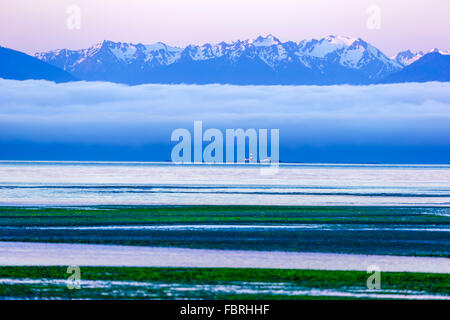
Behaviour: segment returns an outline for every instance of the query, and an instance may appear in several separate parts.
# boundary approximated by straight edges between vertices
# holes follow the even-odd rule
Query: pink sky
[[[450,49],[450,0],[342,0],[279,0],[275,1],[263,0],[254,1],[246,0],[57,0],[2,0],[0,7],[0,45],[29,53],[59,48],[79,49],[106,40],[149,44],[160,41],[173,45],[197,44],[253,38],[259,35],[273,34],[283,41],[291,40],[298,41],[307,38],[319,38],[332,34],[362,38],[376,46],[388,55],[392,55],[403,49],[426,50],[436,47],[446,50]],[[69,14],[65,11],[71,5],[77,5],[81,10],[81,24],[79,30],[69,30],[66,25]],[[369,15],[366,11],[371,4],[381,9],[381,22],[380,29],[368,29],[367,22]]]

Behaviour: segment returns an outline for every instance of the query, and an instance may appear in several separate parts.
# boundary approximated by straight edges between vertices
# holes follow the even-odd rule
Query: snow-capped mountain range
[[[217,44],[191,45],[183,48],[170,46],[161,42],[149,45],[105,41],[87,49],[77,50],[62,49],[34,54],[36,58],[65,70],[80,79],[89,80],[101,80],[132,84],[147,83],[222,83],[245,84],[339,84],[343,83],[356,84],[376,83],[423,57],[424,53],[402,52],[390,59],[378,49],[360,38],[351,38],[339,36],[329,36],[318,40],[314,39],[297,42],[289,41],[283,42],[271,35],[250,40],[229,43],[223,42]]]

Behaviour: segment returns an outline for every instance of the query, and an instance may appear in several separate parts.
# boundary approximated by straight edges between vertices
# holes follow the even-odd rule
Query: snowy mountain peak
[[[318,40],[314,39],[300,42],[300,50],[297,54],[303,61],[314,59],[319,60],[308,64],[311,65],[318,62],[322,64],[335,62],[344,67],[352,69],[360,69],[373,64],[378,61],[381,69],[379,73],[389,72],[401,68],[399,64],[385,56],[381,51],[366,42],[360,38],[353,38],[342,36],[331,35]],[[378,74],[374,76],[380,76]]]
[[[412,52],[411,50],[408,50],[400,52],[399,53],[391,58],[396,61],[401,65],[403,66],[407,66],[413,63],[422,57],[423,57],[424,53],[422,51],[416,52]]]
[[[148,45],[144,45],[147,52],[160,51],[160,50],[167,51],[177,52],[178,51],[182,51],[182,48],[175,47],[169,46],[161,42],[159,42],[152,44]]]
[[[400,52],[391,58],[393,60],[397,61],[400,65],[405,66],[411,65],[413,63],[422,58],[425,54],[430,53],[438,53],[442,55],[450,55],[450,51],[441,50],[437,48],[434,48],[425,53],[422,51],[414,52],[410,50],[408,50]]]
[[[431,50],[427,53],[438,53],[442,55],[450,55],[450,51],[443,50],[437,49],[439,48],[435,48]]]
[[[319,58],[325,58],[329,54],[343,49],[351,46],[357,39],[342,36],[338,36],[330,35],[319,40],[313,39],[308,41],[304,41],[300,42],[300,46],[304,49],[302,50],[304,54]]]
[[[273,45],[277,45],[281,44],[280,40],[274,36],[270,34],[265,37],[259,36],[254,40],[249,42],[254,46],[259,47],[268,47]]]
[[[359,39],[347,37],[345,36],[340,36],[330,35],[320,40],[323,41],[321,42],[326,41],[334,45],[341,46],[349,46],[353,44],[354,42],[358,40]]]

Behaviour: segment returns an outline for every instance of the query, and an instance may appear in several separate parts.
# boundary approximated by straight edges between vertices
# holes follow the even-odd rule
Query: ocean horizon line
[[[72,163],[79,164],[145,164],[185,166],[262,166],[269,166],[273,165],[286,166],[362,166],[370,166],[391,167],[389,166],[400,167],[404,166],[413,167],[450,167],[450,163],[436,163],[432,164],[426,163],[423,164],[419,163],[379,163],[339,162],[285,162],[281,161],[276,163],[258,162],[248,163],[250,162],[230,162],[232,163],[224,162],[217,163],[207,162],[197,162],[177,163],[169,160],[165,161],[137,161],[129,160],[131,161],[97,160],[4,160],[0,159],[0,164],[9,163],[29,163],[33,164],[41,163],[50,164],[57,163],[68,164]]]

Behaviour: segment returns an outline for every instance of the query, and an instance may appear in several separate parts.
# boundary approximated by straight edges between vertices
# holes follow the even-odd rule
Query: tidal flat
[[[333,207],[245,206],[98,206],[96,207],[0,207],[0,241],[102,244],[205,249],[336,253],[353,254],[445,257],[450,257],[450,207]]]
[[[450,274],[410,273],[381,273],[381,289],[368,289],[366,285],[367,273],[358,271],[291,270],[232,268],[144,268],[122,267],[80,267],[79,289],[69,289],[68,285],[75,284],[68,281],[67,267],[59,266],[33,266],[13,267],[0,267],[0,297],[4,299],[187,299],[327,299],[450,299]]]
[[[3,252],[0,270],[0,299],[279,299],[450,299],[450,221],[450,207],[441,207],[273,206],[228,206],[87,206],[69,207],[29,206],[0,207],[0,238]],[[69,264],[59,263],[62,258],[76,257],[74,247],[78,246],[90,246],[76,251],[97,259],[93,265],[80,265],[80,289],[68,289],[67,280],[71,274],[66,272]],[[235,261],[248,262],[253,255],[260,267],[244,267],[232,264],[228,267],[206,267],[209,257],[187,254],[189,250],[203,250],[229,263]],[[383,256],[385,269],[381,271],[381,289],[368,289],[366,282],[369,276],[364,263],[380,262]],[[153,262],[138,254],[144,265],[137,266],[138,259],[130,257],[128,266],[120,266],[123,260],[139,250],[164,253],[160,260],[168,264],[146,267]],[[302,263],[315,262],[306,269],[301,265],[292,267],[287,264],[277,269],[275,265],[283,260],[278,257],[293,255]],[[54,257],[53,265],[37,264],[26,265],[15,262],[34,257],[46,260]],[[429,271],[416,272],[414,268],[406,272],[391,270],[395,265],[400,268],[409,267],[431,267]],[[106,252],[112,251],[114,265],[102,266]],[[184,263],[193,262],[190,266],[170,266],[169,256]],[[88,254],[96,245],[107,247],[92,255]],[[356,270],[351,268],[350,260],[356,257],[359,262]],[[238,252],[239,260],[225,258]],[[346,267],[337,271],[337,262]],[[13,259],[11,252],[16,252],[17,261]],[[64,246],[72,246],[67,250],[62,250]],[[411,263],[401,259],[412,259]],[[288,257],[285,262],[294,261]],[[323,270],[316,269],[323,265]]]

